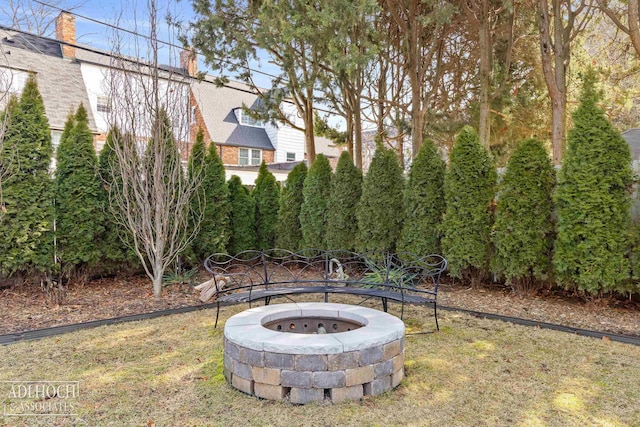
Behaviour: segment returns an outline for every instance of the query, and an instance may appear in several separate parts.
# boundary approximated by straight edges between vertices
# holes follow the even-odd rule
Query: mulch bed
[[[154,299],[149,280],[143,276],[139,277],[97,279],[82,285],[69,285],[63,304],[56,304],[48,300],[39,287],[26,285],[0,290],[0,334],[57,326],[168,309],[202,304],[198,299],[199,293],[189,284],[175,284],[164,287],[162,300]],[[522,298],[513,293],[509,288],[496,285],[475,289],[460,283],[443,283],[438,298],[441,305],[523,318],[604,332],[640,336],[640,303],[627,300],[588,301],[556,291],[546,291],[532,297]],[[202,274],[201,279],[206,281],[206,276]]]

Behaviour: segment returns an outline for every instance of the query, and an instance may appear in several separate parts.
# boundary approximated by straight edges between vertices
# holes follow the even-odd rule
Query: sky
[[[149,28],[146,5],[146,1],[124,0],[62,0],[68,4],[81,2],[81,6],[72,11],[76,16],[76,36],[79,43],[106,50],[112,50],[113,42],[115,36],[114,29],[104,26],[83,18],[82,16],[111,24],[143,34],[148,34]],[[195,17],[190,0],[173,1],[169,0],[159,0],[159,12],[161,27],[159,33],[159,39],[171,42],[176,45],[180,45],[176,31],[169,28],[164,19],[168,10],[173,19],[183,22],[186,27]],[[123,52],[135,56],[144,56],[140,54],[136,55],[133,46],[137,43],[144,46],[145,40],[125,33],[119,33],[125,40],[125,44],[131,47],[131,52]],[[165,47],[161,52],[161,62],[176,65],[178,60],[177,55],[178,49],[170,48],[173,52],[169,54],[169,48]],[[255,64],[260,70],[272,74],[277,74],[279,69],[263,59],[259,65]],[[263,87],[270,87],[270,78],[256,73],[256,82]],[[199,71],[208,71],[203,57],[199,55]],[[225,73],[227,77],[233,79],[233,74]],[[171,54],[173,59],[168,59]]]

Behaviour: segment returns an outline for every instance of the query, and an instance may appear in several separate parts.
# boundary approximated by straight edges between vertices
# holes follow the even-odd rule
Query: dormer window
[[[263,121],[254,119],[254,118],[247,114],[241,109],[237,109],[236,112],[238,120],[239,123],[246,126],[259,127],[264,127],[264,125]]]

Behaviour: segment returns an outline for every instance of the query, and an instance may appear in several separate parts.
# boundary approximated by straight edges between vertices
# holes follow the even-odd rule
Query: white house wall
[[[97,129],[101,133],[108,133],[111,121],[119,123],[121,128],[125,130],[126,125],[120,124],[134,121],[137,135],[141,137],[150,135],[152,119],[145,105],[148,101],[145,88],[151,88],[150,77],[133,73],[126,76],[122,73],[113,74],[112,69],[89,63],[81,63],[81,70],[92,112],[95,119]],[[167,112],[171,121],[176,139],[189,142],[189,115],[190,111],[189,98],[189,86],[185,82],[161,79],[159,86],[160,97],[167,106]],[[117,77],[119,79],[126,78],[129,86],[120,94],[129,100],[118,100],[116,96],[111,96],[110,80]],[[97,103],[100,96],[110,97],[113,114],[106,112],[99,112]],[[129,107],[136,104],[143,106],[134,116],[124,114],[117,109]],[[99,146],[98,151],[103,147]]]
[[[100,133],[104,133],[108,132],[109,126],[107,121],[108,119],[108,113],[102,112],[98,112],[97,107],[97,100],[99,96],[108,96],[107,69],[90,64],[82,63],[81,66],[81,72],[86,87],[91,109],[96,125],[97,129]],[[99,151],[103,147],[97,147]]]
[[[276,149],[274,160],[277,163],[282,163],[287,161],[287,153],[295,153],[295,161],[300,161],[304,160],[305,146],[305,137],[304,132],[295,129],[287,125],[280,125],[275,131],[275,141],[274,146]],[[304,128],[303,120],[299,116],[296,108],[293,104],[287,103],[283,103],[281,108],[291,121],[297,126]],[[267,132],[273,143],[274,140],[268,130]]]

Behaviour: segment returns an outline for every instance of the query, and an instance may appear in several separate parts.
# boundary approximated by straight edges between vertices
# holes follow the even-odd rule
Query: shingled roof
[[[245,105],[250,107],[254,105],[258,97],[254,94],[244,85],[237,82],[230,82],[224,87],[218,87],[210,81],[194,81],[191,85],[193,94],[200,109],[204,121],[212,141],[218,144],[255,148],[266,150],[275,150],[271,141],[264,128],[243,125],[238,122],[235,111]]]
[[[87,109],[90,128],[94,133],[98,133],[96,125],[91,110],[79,62],[63,57],[60,43],[50,39],[13,30],[0,25],[0,48],[6,57],[0,67],[9,67],[10,69],[35,73],[39,88],[43,99],[50,128],[56,130],[63,130],[65,121],[70,112],[74,112],[82,102]]]

